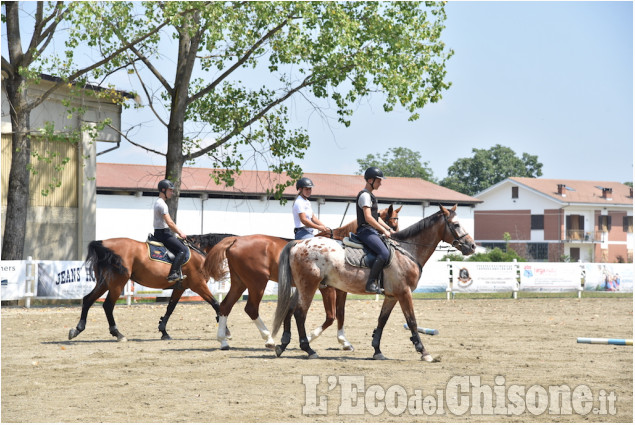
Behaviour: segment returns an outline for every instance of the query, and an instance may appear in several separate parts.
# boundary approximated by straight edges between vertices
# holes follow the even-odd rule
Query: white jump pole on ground
[[[35,278],[34,263],[31,256],[28,256],[26,263],[26,285],[24,297],[25,297],[25,307],[30,309],[31,298],[35,296],[34,289],[35,291]]]
[[[428,335],[437,335],[439,334],[438,330],[429,328],[417,327],[417,331],[420,333]],[[409,328],[407,324],[404,324],[404,329],[408,330]]]
[[[577,343],[594,344],[622,345],[629,346],[633,345],[633,339],[624,339],[602,338],[585,338],[577,337]]]

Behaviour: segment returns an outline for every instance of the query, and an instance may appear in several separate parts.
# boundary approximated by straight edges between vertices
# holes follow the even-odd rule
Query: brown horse
[[[171,339],[166,330],[167,322],[184,291],[190,289],[198,294],[218,312],[219,304],[210,291],[207,284],[209,277],[202,269],[202,265],[205,259],[204,253],[192,248],[190,258],[182,268],[183,274],[187,276],[182,282],[175,284],[167,282],[167,277],[171,264],[150,259],[147,243],[125,238],[114,238],[101,241],[93,241],[89,243],[86,261],[86,266],[93,269],[96,281],[96,287],[83,298],[81,316],[77,327],[69,331],[69,339],[73,339],[85,329],[88,311],[95,301],[107,291],[109,292],[103,306],[109,325],[111,335],[116,337],[118,341],[125,341],[126,337],[118,331],[113,314],[114,306],[128,280],[132,280],[148,287],[173,290],[168,305],[166,315],[160,318],[159,329],[162,333],[162,339]],[[211,243],[221,240],[210,235],[206,242]]]
[[[292,241],[282,250],[279,262],[279,288],[278,301],[273,328],[274,336],[284,321],[284,330],[280,345],[276,347],[276,354],[280,356],[290,341],[290,325],[291,313],[295,318],[298,329],[301,349],[308,353],[309,358],[316,358],[317,354],[310,347],[305,328],[306,315],[316,289],[323,282],[345,292],[364,294],[366,281],[369,274],[369,270],[348,265],[345,260],[344,250],[338,243],[324,238],[316,238],[299,241]],[[434,251],[440,241],[444,241],[459,249],[465,256],[474,252],[475,244],[472,238],[457,221],[456,205],[450,210],[440,206],[440,211],[399,232],[392,235],[392,239],[397,242],[398,247],[389,266],[384,269],[384,290],[386,296],[383,303],[377,326],[373,333],[372,345],[375,350],[374,359],[385,359],[380,350],[380,342],[383,329],[397,301],[399,302],[412,335],[411,340],[423,360],[431,362],[433,358],[424,348],[418,333],[412,298],[412,292],[416,287],[421,275],[422,268]],[[291,286],[293,282],[297,288],[291,297]]]
[[[203,267],[208,274],[216,280],[220,280],[225,274],[224,260],[227,260],[231,278],[230,290],[221,303],[219,314],[219,327],[217,337],[223,350],[229,349],[226,332],[227,318],[234,305],[246,289],[250,290],[245,309],[245,311],[258,328],[267,348],[275,348],[275,343],[269,331],[259,315],[259,308],[268,280],[276,281],[278,277],[278,262],[280,253],[289,240],[267,235],[250,235],[225,238],[209,251]],[[346,337],[343,328],[346,293],[331,287],[318,288],[322,294],[326,315],[324,323],[312,332],[311,336],[314,340],[327,328],[331,325],[337,315],[338,327],[337,339],[345,351],[354,349]],[[388,208],[380,211],[383,220],[394,229],[398,231],[398,213],[401,209],[394,210],[392,205]],[[356,220],[344,226],[333,230],[333,236],[340,239],[349,234],[341,229],[356,229]]]

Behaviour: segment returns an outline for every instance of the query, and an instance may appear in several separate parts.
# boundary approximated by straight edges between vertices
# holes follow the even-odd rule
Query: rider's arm
[[[312,220],[309,220],[304,212],[300,212],[298,216],[303,225],[309,228],[315,228],[321,231],[328,231],[328,228],[321,223],[321,221],[315,216],[312,217]]]
[[[379,224],[391,234],[394,233],[394,230],[389,226],[385,223],[381,217],[380,215],[378,218],[378,220]]]
[[[364,216],[367,223],[369,224],[374,228],[381,234],[385,235],[386,237],[390,237],[390,232],[383,227],[378,221],[373,218],[371,212],[371,208],[367,206],[363,207]],[[381,218],[378,219],[381,221]]]
[[[181,238],[184,239],[188,236],[179,229],[171,218],[169,214],[164,214],[164,219],[169,228]]]

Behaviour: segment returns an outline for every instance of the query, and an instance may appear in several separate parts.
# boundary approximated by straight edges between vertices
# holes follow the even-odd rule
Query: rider
[[[174,234],[175,233],[182,239],[186,239],[186,234],[181,231],[176,225],[170,216],[166,200],[172,197],[174,189],[174,184],[169,180],[165,179],[158,182],[159,198],[155,201],[154,208],[154,237],[165,245],[175,256],[171,269],[167,278],[168,282],[171,283],[183,280],[187,276],[183,276],[181,268],[185,260],[187,249],[185,246]]]
[[[313,228],[323,231],[328,231],[328,229],[313,213],[310,201],[311,192],[314,185],[312,181],[307,177],[303,177],[296,182],[296,188],[299,192],[292,209],[295,227],[294,230],[296,240],[313,238]]]
[[[358,224],[357,235],[364,245],[376,254],[376,259],[370,267],[370,275],[365,288],[367,293],[375,293],[380,294],[381,290],[378,281],[381,272],[385,264],[389,258],[389,253],[388,249],[380,237],[380,234],[389,237],[394,232],[384,222],[378,214],[378,204],[373,192],[379,188],[384,178],[383,172],[378,167],[370,167],[365,171],[364,178],[366,182],[365,188],[358,193],[356,205],[357,220]]]

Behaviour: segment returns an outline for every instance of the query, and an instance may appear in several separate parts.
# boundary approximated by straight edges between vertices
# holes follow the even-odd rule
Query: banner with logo
[[[581,289],[581,273],[582,271],[580,263],[519,263],[521,275],[520,291],[548,292],[559,292],[576,291]]]
[[[95,288],[95,280],[92,271],[85,268],[83,261],[38,261],[37,274],[36,297],[41,298],[68,299],[81,299]]]
[[[484,293],[499,292],[511,292],[517,290],[517,280],[516,263],[456,262],[452,262],[452,274],[453,278],[452,291],[469,293],[480,292]]]
[[[1,301],[18,300],[24,297],[26,290],[26,262],[17,260],[13,261],[2,261],[0,265],[1,275]]]
[[[449,271],[450,267],[448,262],[442,261],[437,261],[435,262],[429,262],[423,266],[421,277],[414,292],[445,292],[449,284]]]
[[[627,292],[633,292],[633,264],[605,263],[583,263],[585,279],[584,290],[588,291]]]

